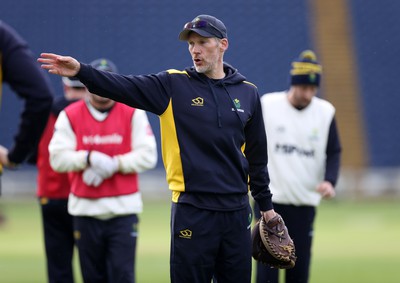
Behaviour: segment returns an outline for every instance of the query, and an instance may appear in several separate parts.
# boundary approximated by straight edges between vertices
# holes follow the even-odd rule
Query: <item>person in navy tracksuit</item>
[[[226,28],[222,21],[210,15],[199,15],[185,25],[179,36],[180,40],[186,41],[194,66],[181,70],[173,69],[150,75],[127,76],[99,71],[71,57],[43,52],[38,60],[50,73],[66,76],[76,76],[88,87],[89,91],[124,103],[131,106],[149,111],[159,116],[162,139],[162,152],[169,188],[172,192],[170,268],[171,283],[198,282],[210,282],[213,276],[220,283],[249,283],[251,279],[251,234],[252,213],[248,194],[249,188],[267,221],[276,215],[273,209],[269,187],[269,176],[267,168],[267,143],[259,96],[256,86],[251,83],[233,67],[224,62],[223,57],[229,45]]]

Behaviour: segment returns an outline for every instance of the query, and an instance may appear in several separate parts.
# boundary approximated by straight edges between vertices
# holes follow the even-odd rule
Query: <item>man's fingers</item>
[[[49,54],[44,53],[43,53],[40,55],[44,57],[40,57],[36,60],[40,63],[41,63],[41,68],[49,71],[49,73],[55,74],[59,74],[58,73],[54,68],[56,63],[54,58],[51,53],[50,55],[52,56],[47,56]]]
[[[321,188],[317,190],[322,196],[324,198],[331,198],[335,197],[336,193],[334,189],[326,188]]]
[[[49,73],[59,75],[60,73],[58,69],[56,69],[54,65],[50,63],[42,63],[41,68],[47,70],[48,70]]]
[[[36,60],[41,64],[41,68],[47,70],[51,74],[59,75],[64,76],[74,76],[79,70],[79,62],[73,58],[69,56],[63,56],[52,53],[41,53],[39,58]]]
[[[41,53],[39,59],[38,57],[37,61],[43,64],[53,64],[62,63],[60,64],[66,63],[70,63],[71,59],[71,57],[65,56],[61,56],[56,54],[50,53]]]
[[[58,58],[56,57],[61,57],[60,55],[52,53],[41,53],[40,56],[41,58],[54,59],[54,60]]]
[[[61,74],[58,70],[54,69],[50,69],[47,71],[51,74],[57,75],[61,75]]]
[[[51,59],[39,57],[37,60],[39,62],[45,64],[50,64],[55,62],[55,60],[53,59]]]

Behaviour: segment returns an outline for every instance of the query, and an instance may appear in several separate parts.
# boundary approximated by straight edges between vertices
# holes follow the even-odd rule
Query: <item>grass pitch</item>
[[[379,282],[392,283],[399,282],[400,274],[400,223],[399,219],[400,207],[398,200],[372,200],[360,202],[336,200],[328,202],[323,202],[318,209],[316,221],[311,276],[311,283],[374,283]],[[46,273],[42,230],[39,206],[34,198],[27,200],[14,200],[0,199],[0,212],[6,216],[6,222],[0,226],[0,282],[9,283],[46,283]],[[169,283],[169,227],[170,205],[169,199],[152,201],[144,199],[144,212],[140,218],[140,228],[138,241],[137,260],[136,270],[138,283]],[[82,282],[79,272],[79,265],[75,259],[76,275],[77,283]]]

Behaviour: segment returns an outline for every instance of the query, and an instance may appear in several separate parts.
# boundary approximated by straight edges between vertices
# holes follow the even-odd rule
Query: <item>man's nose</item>
[[[201,52],[201,48],[199,48],[199,46],[194,45],[193,48],[193,53],[200,53]]]

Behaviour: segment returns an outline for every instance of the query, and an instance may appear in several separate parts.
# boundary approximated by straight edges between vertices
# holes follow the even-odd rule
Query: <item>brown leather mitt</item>
[[[267,222],[266,223],[263,217],[260,218],[252,229],[251,233],[252,235],[252,255],[255,260],[260,262],[273,268],[286,269],[294,268],[296,259],[294,243],[290,236],[283,220],[281,216],[278,214]]]

